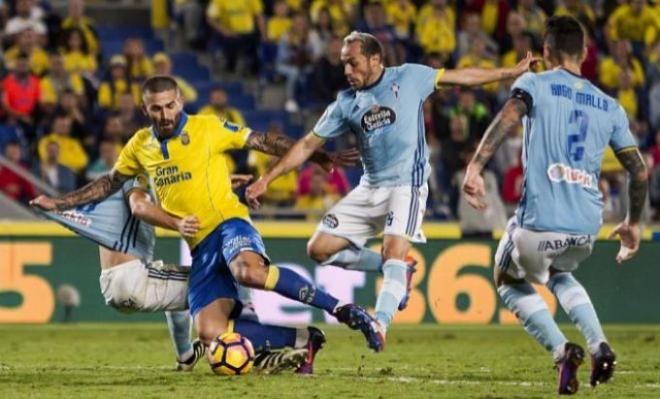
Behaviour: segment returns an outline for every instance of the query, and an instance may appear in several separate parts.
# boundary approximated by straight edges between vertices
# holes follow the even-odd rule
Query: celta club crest
[[[181,135],[181,141],[183,145],[188,145],[190,142],[190,138],[188,134],[184,131]]]
[[[398,95],[400,87],[399,86],[397,83],[393,83],[390,88],[393,93],[398,100]]]

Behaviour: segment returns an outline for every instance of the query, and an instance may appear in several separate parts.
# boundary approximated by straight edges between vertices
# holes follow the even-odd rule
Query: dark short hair
[[[578,20],[570,16],[553,16],[547,22],[544,37],[544,43],[548,45],[552,57],[561,61],[564,56],[579,58],[583,51],[585,44],[585,32],[583,27]]]
[[[162,75],[157,75],[149,78],[143,83],[142,88],[142,93],[145,94],[148,92],[151,93],[160,93],[165,91],[174,90],[179,90],[178,84],[174,78],[170,76]]]
[[[357,31],[354,31],[344,38],[344,44],[348,44],[357,42],[361,44],[361,50],[362,54],[368,58],[374,55],[378,55],[382,61],[384,57],[384,50],[382,45],[378,39],[371,34]]]

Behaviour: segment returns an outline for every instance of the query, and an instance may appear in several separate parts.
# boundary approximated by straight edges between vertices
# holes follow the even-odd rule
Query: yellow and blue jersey
[[[188,115],[183,113],[173,135],[166,139],[159,139],[153,127],[141,129],[134,134],[122,151],[114,167],[116,171],[124,175],[133,176],[143,171],[151,177],[156,194],[164,210],[173,215],[181,218],[190,215],[198,216],[201,228],[195,236],[187,240],[190,247],[194,248],[220,224],[227,220],[237,218],[250,222],[248,208],[241,203],[232,190],[229,172],[222,153],[244,147],[251,130],[210,115]]]

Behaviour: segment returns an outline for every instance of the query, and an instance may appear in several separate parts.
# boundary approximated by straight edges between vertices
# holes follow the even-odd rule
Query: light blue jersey
[[[96,243],[109,249],[133,255],[141,259],[145,262],[149,262],[153,260],[155,241],[154,227],[137,219],[132,215],[128,201],[128,194],[133,190],[138,189],[150,192],[146,177],[141,176],[124,183],[122,189],[100,202],[95,202],[79,206],[74,209],[61,212],[45,212],[44,215],[82,236]]]
[[[357,137],[364,172],[361,183],[370,186],[389,186],[410,185],[418,187],[426,183],[430,173],[429,152],[426,144],[422,105],[425,100],[435,89],[437,80],[443,71],[416,64],[405,64],[398,67],[385,68],[384,72],[380,79],[370,86],[359,90],[344,90],[339,93],[335,102],[329,105],[313,130],[314,134],[324,139],[336,137],[350,131]]]
[[[562,69],[558,69],[538,74],[525,73],[513,84],[512,91],[517,98],[527,98],[529,114],[523,119],[524,127],[523,159],[524,175],[523,195],[516,213],[519,226],[528,230],[557,232],[571,234],[597,234],[601,224],[603,203],[598,184],[603,153],[607,145],[611,145],[615,152],[637,145],[629,129],[629,124],[625,111],[612,97],[606,95],[587,80]]]

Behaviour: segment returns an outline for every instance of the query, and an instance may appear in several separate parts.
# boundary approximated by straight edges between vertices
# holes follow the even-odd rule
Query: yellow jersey
[[[183,112],[172,138],[159,140],[153,127],[138,130],[128,142],[120,154],[114,168],[117,172],[129,176],[134,176],[144,171],[150,176],[154,183],[154,189],[164,210],[178,217],[193,215],[198,217],[201,227],[199,231],[194,237],[187,239],[190,249],[194,248],[220,224],[229,219],[238,218],[250,221],[248,209],[239,200],[232,190],[224,152],[244,147],[251,130],[213,116],[201,115],[187,115]]]
[[[254,17],[263,13],[263,5],[261,0],[245,0],[241,1],[223,0],[210,0],[206,13],[207,17],[218,22],[224,27],[234,33],[239,34],[252,33],[255,29]]]
[[[620,39],[644,42],[648,45],[651,45],[657,36],[657,33],[660,28],[660,18],[651,7],[644,5],[640,14],[635,14],[629,4],[622,4],[611,14],[607,22],[607,28],[611,39],[616,40]]]
[[[42,76],[48,69],[50,64],[50,60],[48,54],[42,49],[36,46],[30,54],[29,52],[29,62],[32,73],[38,76]],[[14,70],[16,61],[21,50],[18,45],[14,45],[4,53],[4,59],[8,69]]]
[[[82,172],[88,163],[88,157],[82,145],[78,139],[65,136],[61,136],[55,133],[51,133],[41,138],[38,142],[38,152],[40,160],[43,162],[47,159],[47,147],[49,143],[53,142],[58,144],[59,148],[58,163],[72,170],[73,172],[78,173]]]

